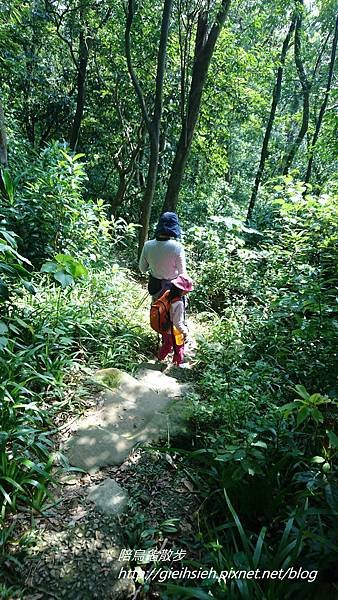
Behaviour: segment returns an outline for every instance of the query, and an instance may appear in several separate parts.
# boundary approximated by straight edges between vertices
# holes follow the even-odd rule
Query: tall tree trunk
[[[266,160],[268,153],[268,146],[274,121],[277,107],[280,98],[283,73],[286,56],[290,43],[291,37],[295,27],[296,19],[296,15],[293,16],[288,32],[284,40],[280,56],[275,85],[273,90],[271,107],[266,129],[263,141],[259,166],[256,175],[247,213],[247,222],[250,222],[256,201],[264,170]]]
[[[182,126],[180,136],[172,166],[163,207],[163,212],[169,210],[173,211],[176,210],[179,194],[186,165],[190,152],[193,137],[200,109],[203,90],[205,85],[210,63],[215,47],[228,13],[231,0],[222,0],[221,6],[213,25],[208,35],[208,13],[203,11],[199,13],[195,44],[195,49],[190,89],[189,94],[186,119],[182,119]]]
[[[126,169],[116,164],[116,168],[118,172],[119,180],[118,188],[115,195],[111,200],[109,207],[109,217],[115,216],[118,209],[124,201],[127,192],[134,177],[136,169],[137,152],[132,156],[131,161]]]
[[[127,141],[120,148],[113,158],[115,168],[118,173],[119,181],[118,188],[114,196],[112,197],[108,211],[108,217],[115,216],[118,209],[125,199],[125,196],[134,178],[138,168],[138,161],[144,144],[145,132],[144,127],[140,126],[138,130],[138,134],[137,141],[133,143],[127,134]],[[121,111],[118,109],[119,114],[121,118],[121,123],[124,127],[124,123]]]
[[[33,37],[32,42],[25,47],[26,66],[25,83],[24,81],[23,91],[24,119],[27,138],[33,147],[35,144],[35,115],[32,109],[31,102],[33,95],[32,85],[34,68],[34,62],[33,58],[36,54],[35,32],[33,27]]]
[[[1,100],[0,101],[0,164],[1,168],[7,168],[8,164],[7,149],[7,138],[5,124],[5,120],[3,106]]]
[[[85,102],[85,89],[87,69],[89,54],[89,40],[85,34],[83,27],[80,32],[79,41],[78,63],[77,68],[78,72],[77,77],[77,90],[76,109],[72,125],[70,136],[70,146],[73,151],[75,151],[77,147],[84,110]]]
[[[143,92],[132,65],[130,40],[131,28],[135,11],[134,0],[128,0],[128,9],[125,34],[125,46],[128,69],[139,103],[144,121],[148,132],[149,139],[150,153],[145,191],[141,205],[138,254],[140,256],[144,244],[148,236],[149,224],[152,204],[157,182],[157,178],[159,154],[159,145],[163,100],[163,85],[166,66],[167,48],[170,22],[173,0],[164,0],[157,64],[154,104],[154,108],[152,116],[150,116],[147,109]]]
[[[116,216],[116,213],[119,207],[123,202],[127,188],[127,182],[125,170],[118,170],[119,180],[118,188],[115,194],[112,198],[109,204],[108,211],[108,217]]]
[[[323,101],[321,106],[316,124],[315,131],[311,143],[309,154],[309,159],[306,173],[305,178],[305,183],[309,183],[311,177],[314,154],[315,148],[319,135],[324,115],[326,110],[330,92],[331,88],[335,62],[337,49],[338,33],[338,15],[337,13],[335,25],[335,29],[332,46],[330,63],[329,66],[328,78],[325,92]]]
[[[7,137],[6,133],[4,113],[3,106],[0,99],[0,168],[1,166],[0,175],[0,191],[5,192],[5,188],[4,183],[2,177],[2,169],[6,169],[8,165],[7,148]]]
[[[303,101],[302,123],[298,134],[283,162],[284,166],[283,171],[283,175],[287,175],[297,152],[303,140],[308,129],[310,106],[310,93],[311,85],[307,78],[307,76],[303,64],[301,54],[301,35],[303,11],[303,0],[298,0],[300,4],[300,8],[297,17],[295,31],[295,41],[294,48],[295,62],[302,89]]]
[[[73,41],[68,36],[61,32],[64,24],[64,19],[69,12],[69,8],[65,8],[61,3],[62,9],[60,13],[59,6],[54,7],[53,0],[45,0],[46,8],[49,14],[52,15],[58,37],[66,44],[69,49],[71,58],[77,72],[76,91],[76,108],[71,128],[69,134],[69,143],[72,150],[76,150],[79,138],[80,130],[84,112],[86,91],[86,83],[87,69],[92,37],[87,34],[88,25],[87,18],[88,4],[80,2],[78,7],[79,11],[78,17],[80,29],[78,41],[78,52],[74,52]],[[101,22],[101,26],[109,16],[109,10],[105,19]]]
[[[140,223],[141,227],[139,231],[139,237],[138,256],[140,256],[144,244],[148,236],[149,222],[150,220],[152,203],[156,187],[157,174],[159,157],[158,140],[155,136],[151,141],[150,150],[150,154],[146,184],[141,206]]]

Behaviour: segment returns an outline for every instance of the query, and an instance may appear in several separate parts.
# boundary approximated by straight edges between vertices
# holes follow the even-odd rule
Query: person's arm
[[[139,268],[142,273],[146,272],[148,270],[149,266],[149,264],[146,258],[145,254],[146,254],[145,250],[145,246],[144,244],[142,251],[139,261]]]
[[[177,328],[179,332],[183,334],[186,337],[188,334],[188,329],[184,322],[185,318],[185,313],[184,304],[182,300],[175,302],[171,304],[170,310],[170,314],[173,325]]]
[[[178,275],[185,275],[186,273],[186,263],[185,252],[183,246],[181,246],[176,260],[176,267],[178,271]]]

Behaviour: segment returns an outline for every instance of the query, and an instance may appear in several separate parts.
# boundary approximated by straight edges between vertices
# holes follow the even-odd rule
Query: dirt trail
[[[120,569],[128,566],[128,562],[119,559],[125,542],[126,527],[134,527],[135,515],[144,510],[145,519],[156,527],[169,518],[181,520],[188,535],[191,528],[191,515],[196,502],[191,483],[169,454],[151,451],[147,447],[149,443],[160,439],[167,440],[185,431],[187,425],[185,396],[190,390],[191,371],[168,366],[165,374],[162,366],[151,361],[141,366],[136,378],[115,369],[102,370],[93,375],[93,380],[102,387],[96,394],[96,407],[70,426],[61,444],[61,451],[68,456],[70,464],[86,471],[66,474],[54,491],[54,500],[46,512],[35,520],[36,530],[30,540],[20,577],[22,586],[27,590],[24,600],[36,600],[50,597],[71,600],[88,600],[98,598],[108,600],[126,600],[135,596],[135,581],[119,577]],[[188,364],[194,359],[191,349]]]

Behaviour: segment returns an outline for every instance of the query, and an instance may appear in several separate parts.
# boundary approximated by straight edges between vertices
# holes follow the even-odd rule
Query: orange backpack
[[[170,307],[172,302],[180,299],[179,297],[169,300],[170,291],[168,289],[164,294],[153,303],[150,309],[150,325],[156,332],[161,333],[169,332],[172,324],[170,318]]]

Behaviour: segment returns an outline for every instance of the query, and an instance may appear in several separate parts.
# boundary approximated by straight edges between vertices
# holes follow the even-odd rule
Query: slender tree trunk
[[[7,168],[8,164],[7,149],[7,138],[5,124],[5,120],[3,106],[1,100],[0,103],[0,164],[1,168]]]
[[[91,36],[87,34],[88,25],[87,18],[88,4],[80,2],[78,8],[79,8],[78,19],[80,28],[80,32],[78,40],[78,52],[74,52],[73,41],[68,36],[62,33],[64,18],[69,11],[62,2],[61,7],[55,6],[52,0],[45,0],[46,8],[48,12],[52,17],[56,28],[57,35],[68,47],[72,61],[77,71],[76,86],[74,86],[76,90],[76,108],[71,128],[69,134],[69,143],[72,150],[75,151],[77,147],[85,105],[87,68],[92,40]],[[101,27],[108,17],[109,19],[110,11],[109,10],[105,18],[101,23]]]
[[[0,168],[1,166],[0,173],[0,191],[5,193],[5,188],[4,183],[2,177],[2,169],[6,169],[8,165],[7,148],[7,138],[5,124],[5,120],[3,106],[0,99]]]
[[[309,159],[306,173],[305,178],[305,183],[309,183],[311,177],[314,154],[315,148],[319,135],[323,119],[327,106],[332,83],[335,62],[337,49],[338,33],[338,15],[337,13],[335,25],[335,29],[332,46],[328,77],[326,88],[323,101],[321,106],[316,124],[315,131],[311,143],[309,154]]]
[[[75,151],[77,147],[84,110],[85,102],[85,89],[87,69],[89,54],[89,41],[83,29],[81,29],[79,40],[78,68],[77,81],[77,94],[76,109],[70,135],[70,146],[73,151]]]
[[[127,187],[126,175],[123,170],[119,170],[119,184],[116,193],[110,202],[108,210],[108,216],[110,217],[115,216],[118,208],[123,202],[125,195]]]
[[[148,132],[150,152],[146,185],[141,207],[138,252],[139,257],[148,235],[149,224],[152,204],[157,182],[157,178],[159,155],[159,144],[163,99],[163,85],[166,66],[167,48],[170,22],[173,0],[164,0],[159,47],[158,53],[154,103],[154,108],[152,118],[148,113],[143,92],[132,65],[130,40],[131,28],[135,12],[134,0],[128,0],[128,8],[125,35],[125,46],[128,69],[139,103],[144,121]]]
[[[26,63],[26,74],[23,92],[24,96],[24,119],[27,137],[33,147],[35,144],[35,116],[31,106],[31,99],[33,95],[32,88],[34,65],[32,57],[36,55],[35,32],[33,28],[33,39],[31,44],[25,47]]]
[[[251,219],[256,201],[264,170],[266,160],[268,153],[268,146],[274,121],[277,107],[280,98],[283,73],[286,56],[290,43],[291,37],[295,27],[296,17],[295,15],[291,22],[287,35],[284,40],[281,52],[275,85],[273,91],[271,108],[263,141],[259,166],[256,175],[247,213],[247,222],[249,223]]]
[[[123,143],[113,157],[115,168],[118,174],[119,182],[117,192],[112,198],[108,210],[108,217],[115,216],[117,210],[124,201],[127,192],[133,179],[137,176],[139,168],[138,162],[143,151],[146,132],[143,122],[137,129],[137,140],[132,140],[126,127],[126,124],[116,86],[115,91],[115,101],[117,113],[119,117],[122,130],[126,132]]]
[[[156,187],[157,174],[159,157],[158,141],[154,138],[151,142],[149,163],[146,181],[146,186],[142,201],[140,219],[140,225],[142,226],[139,231],[139,239],[138,256],[140,256],[143,246],[147,238],[151,213],[152,203]]]
[[[284,164],[283,175],[287,175],[297,152],[303,140],[308,129],[310,108],[310,93],[311,85],[307,78],[303,64],[301,54],[301,40],[302,20],[303,0],[299,0],[301,6],[297,16],[295,31],[295,42],[294,47],[295,61],[298,74],[302,89],[303,99],[302,123],[298,134],[283,162]]]
[[[117,167],[119,178],[119,184],[116,193],[112,199],[110,203],[109,210],[109,217],[115,216],[118,209],[124,201],[127,192],[129,188],[135,173],[136,167],[136,159],[137,155],[135,154],[127,168]]]
[[[135,183],[140,192],[141,191],[145,189],[145,177],[142,169],[142,165],[144,156],[144,145],[140,150],[139,156],[135,166],[135,174],[134,172]]]
[[[180,190],[187,161],[189,156],[193,137],[200,110],[202,95],[206,81],[211,59],[219,36],[226,19],[230,6],[231,0],[222,0],[221,6],[211,30],[208,35],[208,12],[201,12],[199,15],[196,35],[194,59],[192,71],[192,75],[187,108],[187,115],[186,119],[182,119],[182,125],[181,132],[172,166],[163,207],[163,212],[169,210],[173,211],[176,210]]]

